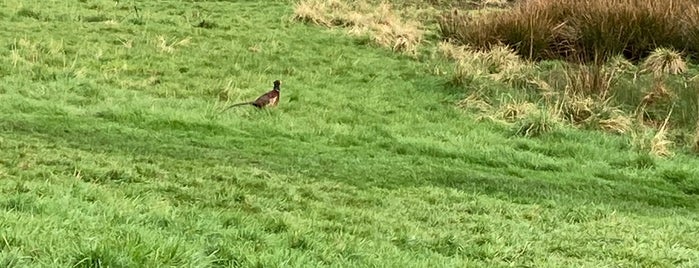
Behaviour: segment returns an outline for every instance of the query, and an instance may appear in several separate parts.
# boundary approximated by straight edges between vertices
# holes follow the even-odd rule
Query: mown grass
[[[438,58],[418,61],[334,32],[292,21],[293,6],[287,1],[213,2],[138,2],[138,14],[130,3],[106,1],[79,2],[5,1],[0,6],[0,31],[0,112],[0,267],[271,267],[286,266],[419,267],[492,266],[581,267],[620,266],[694,267],[699,259],[697,200],[699,189],[697,159],[684,153],[668,160],[632,150],[630,138],[559,126],[530,138],[519,134],[520,126],[479,119],[451,105],[463,92],[449,84],[450,77],[434,70],[451,66]],[[218,113],[225,103],[248,100],[269,89],[274,78],[283,80],[281,106],[265,111],[244,108]]]

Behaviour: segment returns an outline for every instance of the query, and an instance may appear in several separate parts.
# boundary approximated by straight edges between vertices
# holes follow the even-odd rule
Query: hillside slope
[[[694,267],[699,265],[699,161],[686,155],[664,160],[633,152],[625,137],[562,128],[537,138],[517,137],[512,126],[475,119],[451,105],[461,93],[447,86],[446,78],[431,74],[439,60],[416,61],[335,32],[291,22],[292,7],[287,1],[196,2],[182,1],[139,3],[136,10],[131,2],[95,1],[3,1],[0,11],[0,51],[0,267],[211,267],[345,266],[446,267],[480,266],[591,267],[611,266]],[[283,80],[280,107],[263,111],[244,106],[220,113],[225,104],[250,100],[270,89],[274,79]]]

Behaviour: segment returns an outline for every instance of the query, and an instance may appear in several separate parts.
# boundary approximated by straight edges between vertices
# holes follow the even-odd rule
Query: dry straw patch
[[[520,120],[525,118],[533,113],[539,112],[538,107],[534,104],[529,102],[523,101],[513,101],[503,105],[499,107],[497,116],[509,122]]]
[[[603,119],[599,121],[599,125],[602,130],[613,133],[620,134],[625,134],[631,131],[633,124],[633,122],[631,118],[622,114],[617,114],[607,119]]]
[[[654,155],[662,157],[668,157],[673,156],[673,154],[669,147],[672,146],[673,142],[667,139],[667,134],[668,130],[667,128],[668,120],[672,111],[670,112],[662,125],[651,141],[650,152]]]
[[[497,81],[505,82],[513,85],[526,83],[532,79],[530,76],[532,75],[534,67],[532,63],[524,61],[511,47],[503,45],[495,45],[486,53],[486,60],[490,65],[490,72],[492,77]]]
[[[585,96],[578,94],[566,95],[561,98],[557,107],[556,114],[563,120],[565,120],[575,126],[584,125],[600,129],[607,132],[619,134],[627,133],[632,129],[633,123],[632,118],[620,109],[611,105],[611,98],[601,99],[591,96]]]
[[[303,0],[296,3],[293,20],[319,25],[330,28],[337,27],[347,28],[350,34],[358,36],[368,36],[374,43],[391,49],[395,51],[416,56],[418,47],[423,39],[424,31],[418,21],[405,18],[389,3],[381,3],[377,5],[372,5],[365,1],[348,1],[332,0],[328,1],[316,0]]]
[[[550,109],[536,109],[535,111],[528,113],[520,120],[518,120],[518,126],[516,132],[518,134],[527,137],[534,137],[542,135],[553,131],[559,126],[560,122],[558,118],[554,115]]]
[[[485,100],[478,94],[474,92],[465,98],[463,100],[459,101],[457,105],[461,108],[466,109],[471,109],[481,113],[484,113],[492,109],[492,105]]]
[[[460,45],[455,45],[454,43],[446,41],[440,41],[437,45],[438,51],[445,57],[451,60],[457,60],[466,58],[469,56],[474,55],[472,51],[469,47]]]
[[[331,19],[325,16],[330,15],[325,12],[332,7],[334,3],[339,4],[339,2],[335,1],[301,1],[296,4],[294,11],[294,19],[296,20],[328,27],[333,26],[330,22]]]
[[[522,59],[509,46],[494,46],[490,49],[485,51],[479,50],[475,50],[467,46],[456,45],[450,42],[442,41],[437,44],[437,50],[445,57],[455,62],[454,74],[451,81],[455,84],[460,85],[466,84],[478,78],[487,78],[496,81],[507,83],[514,86],[528,83],[533,80],[532,76],[534,67],[531,62],[527,62]]]
[[[170,53],[174,53],[176,49],[176,47],[179,47],[186,46],[190,44],[191,38],[188,37],[181,39],[178,42],[176,39],[172,40],[167,40],[169,39],[162,35],[157,36],[157,41],[156,45],[159,49],[161,52]]]
[[[667,102],[672,99],[674,95],[666,86],[663,81],[655,80],[650,90],[646,93],[641,101],[640,106],[641,109],[645,109],[646,107],[651,106],[657,103]]]
[[[658,77],[668,74],[680,74],[686,72],[687,66],[681,54],[675,50],[661,47],[662,48],[656,48],[644,61],[641,67],[644,72],[649,72]]]
[[[638,124],[634,131],[631,132],[631,136],[633,145],[637,150],[649,153],[649,154],[660,157],[672,157],[674,154],[670,148],[675,144],[668,138],[669,128],[669,119],[673,111],[671,108],[662,124],[657,129],[643,124]]]

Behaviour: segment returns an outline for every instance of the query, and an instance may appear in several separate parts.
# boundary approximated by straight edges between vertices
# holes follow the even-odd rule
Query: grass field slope
[[[2,0],[0,8],[0,267],[699,267],[699,159],[683,150],[670,157],[658,157],[635,149],[631,137],[559,124],[536,135],[521,135],[525,126],[486,119],[454,105],[466,95],[464,88],[450,83],[451,62],[424,51],[416,56],[392,51],[363,37],[294,20],[294,3],[287,1],[212,1]],[[282,80],[280,106],[264,110],[243,106],[220,112],[226,105],[252,100],[270,89],[274,80]]]

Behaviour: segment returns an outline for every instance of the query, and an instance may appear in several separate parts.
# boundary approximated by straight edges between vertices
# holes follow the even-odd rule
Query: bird
[[[277,106],[279,101],[280,93],[280,89],[281,81],[276,79],[273,83],[273,89],[260,96],[256,100],[249,102],[245,102],[234,104],[223,110],[224,111],[233,107],[245,105],[252,105],[260,109],[264,107],[273,106]]]

